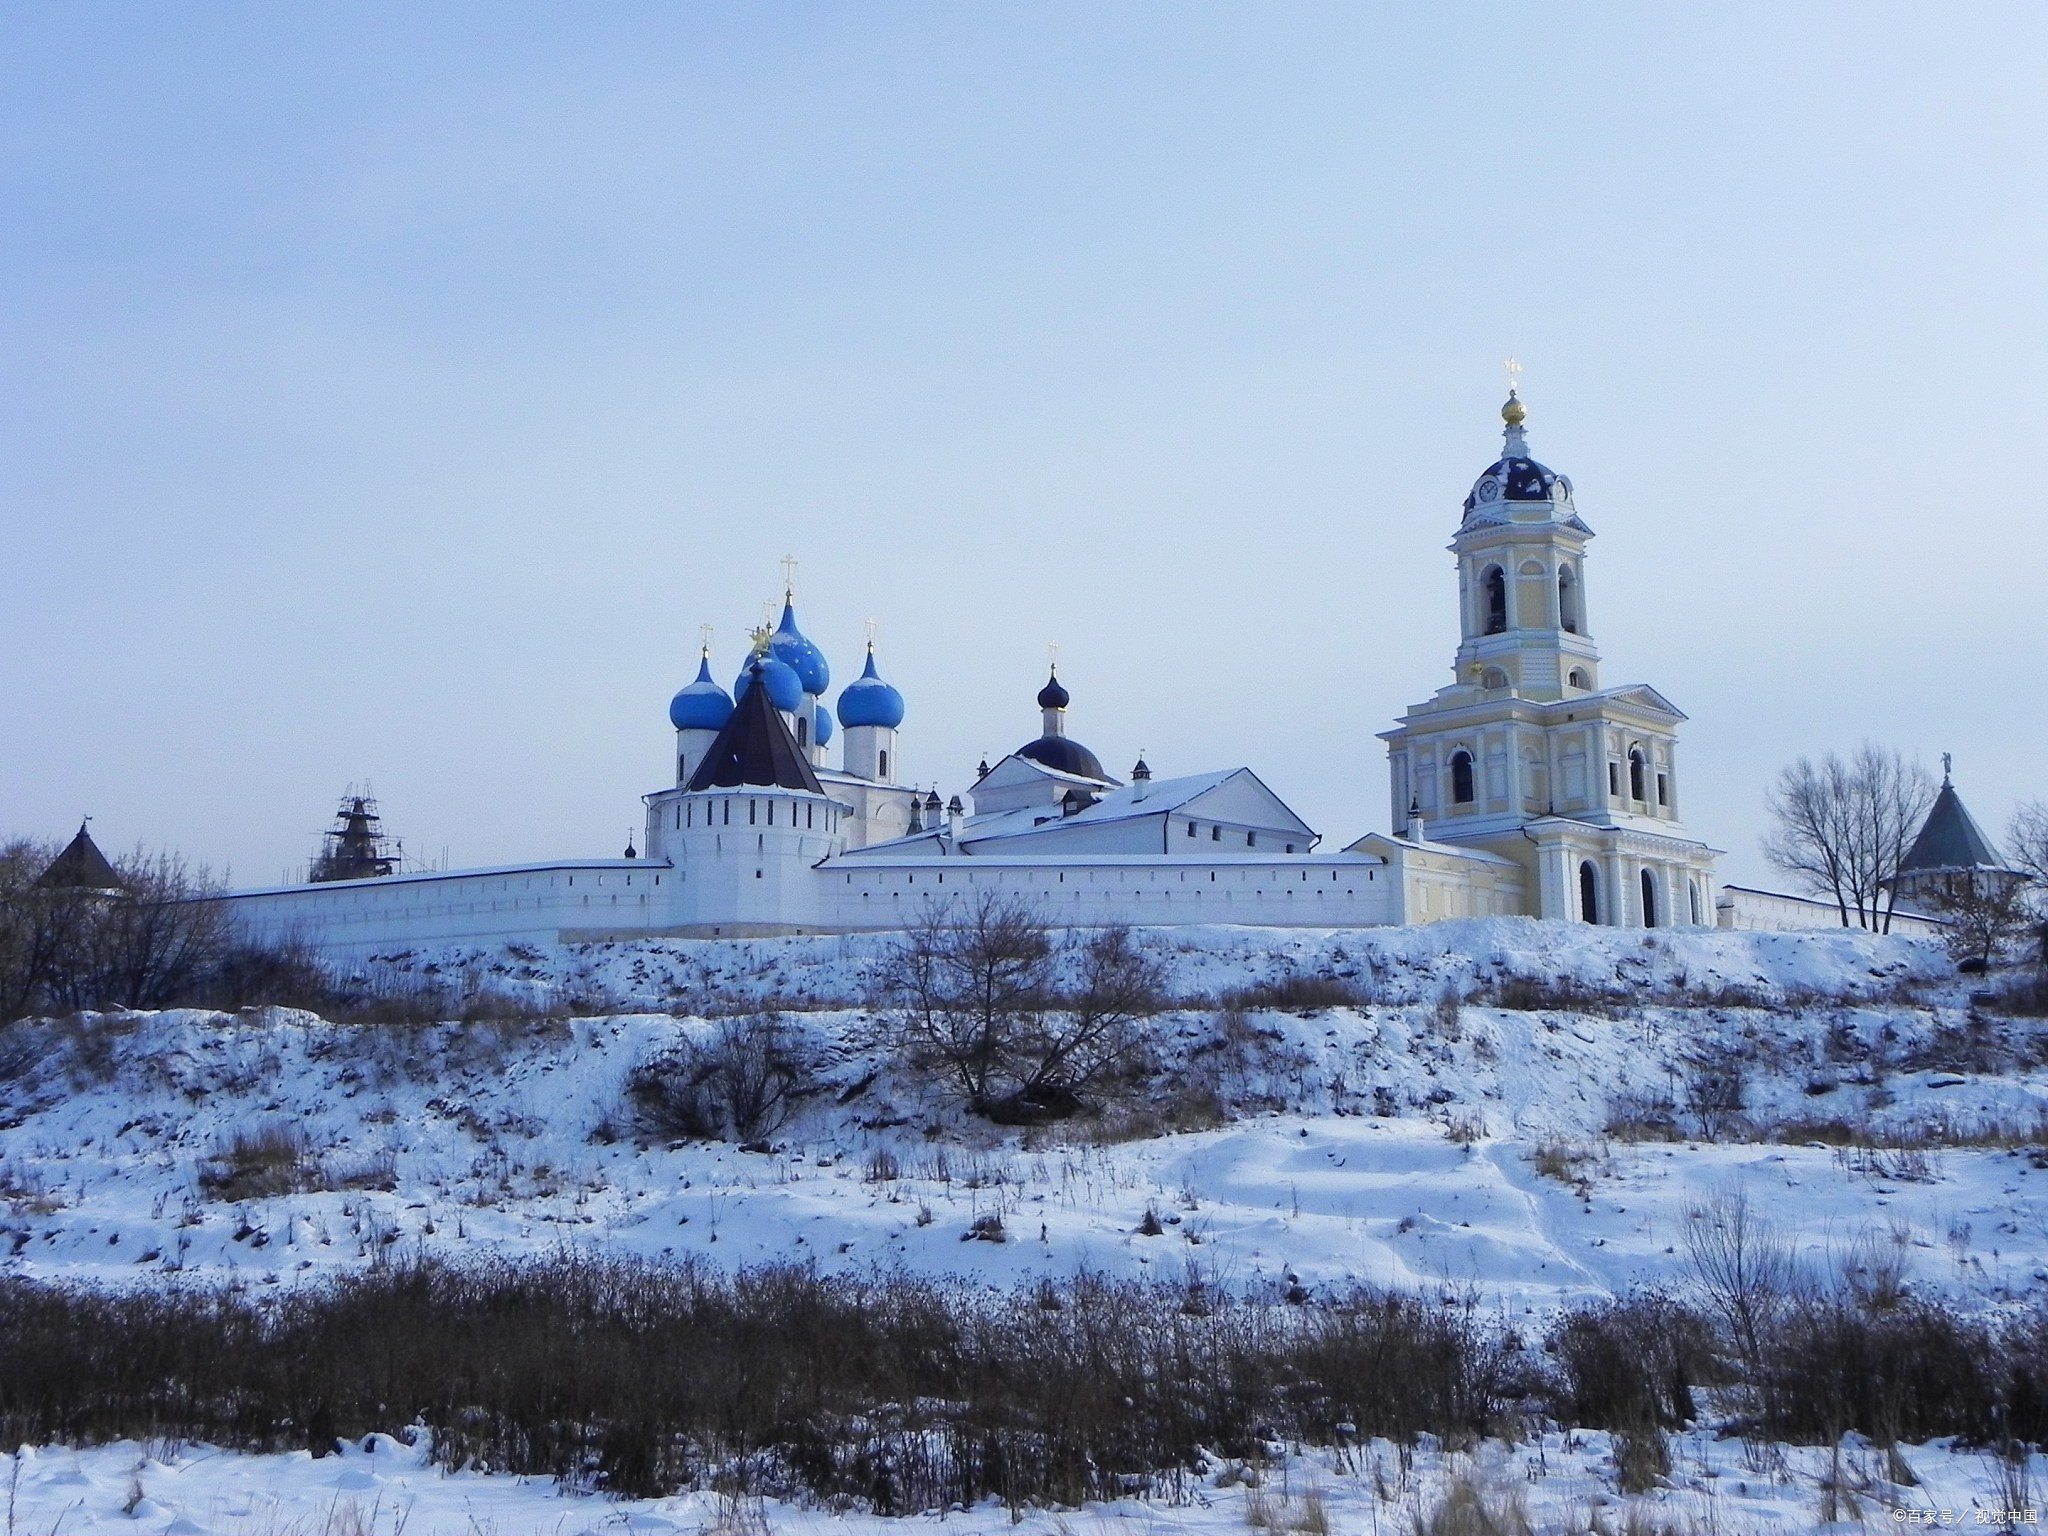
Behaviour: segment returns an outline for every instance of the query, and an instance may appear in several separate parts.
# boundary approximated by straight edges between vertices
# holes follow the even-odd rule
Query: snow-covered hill
[[[1680,1276],[1683,1213],[1719,1188],[1741,1185],[1823,1272],[1864,1261],[1875,1243],[1905,1258],[1909,1281],[1994,1305],[2048,1286],[2048,1176],[2032,1150],[2048,1101],[2030,1026],[1976,1017],[1937,950],[1869,935],[1653,934],[1499,919],[1367,933],[1180,929],[1143,936],[1167,956],[1181,1006],[1163,1018],[1157,1100],[1206,1104],[1207,1129],[1149,1136],[1141,1113],[1111,1139],[1091,1121],[1022,1133],[975,1122],[896,1072],[863,999],[889,941],[870,938],[600,945],[558,953],[415,953],[392,962],[407,973],[618,1012],[465,1025],[342,1025],[286,1010],[110,1016],[17,1026],[0,1098],[0,1254],[20,1273],[133,1284],[175,1274],[277,1284],[403,1255],[598,1249],[650,1256],[698,1254],[728,1265],[795,1260],[1014,1281],[1041,1273],[1202,1274],[1238,1289],[1367,1283],[1475,1291],[1485,1305],[1525,1312]],[[766,1150],[647,1139],[624,1090],[629,1071],[665,1047],[715,1029],[698,1011],[786,1007],[823,1064],[824,1088]],[[1254,1006],[1302,977],[1341,979],[1370,1002],[1292,1012]]]

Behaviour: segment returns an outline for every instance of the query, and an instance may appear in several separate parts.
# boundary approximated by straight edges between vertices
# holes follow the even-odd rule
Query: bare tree
[[[1129,1078],[1150,1044],[1144,1022],[1163,1007],[1164,968],[1119,926],[1057,939],[1048,923],[1023,899],[985,891],[953,905],[934,905],[891,951],[884,967],[882,1000],[908,1064],[948,1084],[974,1111],[1006,1124],[1048,1120],[1073,1114]]]
[[[1930,902],[1947,924],[1942,940],[1952,959],[1973,969],[1986,968],[2032,927],[2036,916],[2030,909],[2026,881],[1994,875],[1980,877],[1973,875],[1958,876]]]
[[[2027,873],[2038,892],[2048,892],[2048,802],[2030,801],[2021,804],[2015,811],[2008,828],[2007,847],[2015,867]]]
[[[1773,825],[1764,840],[1765,857],[1811,889],[1834,898],[1843,925],[1888,932],[1896,897],[1895,882],[1902,862],[1936,795],[1932,775],[1897,752],[1867,742],[1848,761],[1830,753],[1817,763],[1803,756],[1782,771],[1766,800]]]
[[[964,903],[928,905],[919,923],[892,947],[884,963],[883,992],[896,1024],[897,1037],[914,1064],[950,1080],[972,1108],[985,1114],[1005,1088],[1005,1075],[1013,1045],[1031,1017],[1043,1008],[1051,988],[1055,956],[1049,927],[1024,900],[985,889]]]

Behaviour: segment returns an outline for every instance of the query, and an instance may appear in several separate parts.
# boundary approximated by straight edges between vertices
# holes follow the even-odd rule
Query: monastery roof
[[[2005,868],[2003,859],[1964,806],[1951,781],[1946,779],[1914,842],[1900,866],[1900,872]]]
[[[1169,813],[1247,769],[1236,768],[1164,780],[1152,780],[1111,790],[1090,806],[1070,816],[1060,816],[1055,808],[1031,806],[968,821],[964,829],[965,840],[971,843],[1028,835],[1055,826],[1095,825]]]
[[[37,886],[54,889],[117,891],[125,889],[125,883],[90,836],[85,824],[81,823],[80,830],[37,879]]]
[[[748,687],[737,703],[732,716],[714,740],[686,786],[689,792],[752,786],[771,786],[823,794],[821,784],[771,698],[769,686]],[[763,671],[763,663],[757,657],[749,671]]]

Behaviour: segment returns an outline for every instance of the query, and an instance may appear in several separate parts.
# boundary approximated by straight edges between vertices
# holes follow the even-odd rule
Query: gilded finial
[[[769,654],[773,632],[765,622],[751,631],[751,654],[756,657],[765,657]]]
[[[713,626],[707,623],[700,625],[700,655],[708,660],[711,653],[713,636]]]
[[[1503,361],[1509,384],[1509,395],[1501,410],[1502,419],[1510,427],[1519,427],[1526,418],[1526,407],[1519,401],[1518,386],[1523,367],[1515,358],[1510,357]]]

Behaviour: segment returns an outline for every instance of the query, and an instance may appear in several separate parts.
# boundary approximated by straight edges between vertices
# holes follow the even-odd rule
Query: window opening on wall
[[[800,714],[797,723],[797,743],[801,749],[808,747],[809,737],[809,720]]]
[[[755,824],[757,815],[758,802],[750,798],[748,805],[748,818],[749,824]]]
[[[1574,573],[1568,565],[1560,569],[1558,580],[1558,598],[1560,626],[1564,631],[1575,634],[1580,632],[1580,617],[1577,585]]]
[[[1645,777],[1646,773],[1646,762],[1639,748],[1631,748],[1629,754],[1629,771],[1630,793],[1632,799],[1639,802],[1647,801]]]
[[[1608,765],[1609,791],[1611,797],[1620,798],[1620,769],[1618,763],[1610,761]]]
[[[1656,776],[1657,800],[1658,806],[1668,806],[1668,781],[1665,773],[1659,772]]]
[[[1598,898],[1599,878],[1596,866],[1590,861],[1583,861],[1580,867],[1579,877],[1580,917],[1587,923],[1596,925],[1599,921],[1599,902]]]
[[[1256,833],[1248,831],[1245,836],[1246,847],[1256,846]]]
[[[1571,687],[1589,691],[1591,687],[1590,677],[1584,670],[1575,668],[1569,672],[1568,681]]]
[[[1220,841],[1221,831],[1220,825],[1212,825],[1211,832],[1211,837],[1212,841]]]
[[[1652,870],[1646,867],[1640,873],[1643,927],[1650,928],[1658,927],[1658,918],[1655,891],[1655,880]]]
[[[1196,836],[1196,824],[1190,820],[1186,825],[1186,835],[1191,838]]]
[[[1482,579],[1484,591],[1485,613],[1484,634],[1503,633],[1507,628],[1507,585],[1504,571],[1497,565],[1488,568]]]
[[[1469,804],[1475,800],[1473,761],[1471,753],[1462,749],[1452,755],[1450,764],[1452,783],[1452,798],[1456,804]]]
[[[677,760],[677,777],[679,785],[687,782],[686,761],[686,755],[679,754]]]
[[[730,825],[731,821],[731,801],[729,799],[722,801],[723,811],[723,824]]]
[[[1702,922],[1700,891],[1696,882],[1688,882],[1688,892],[1691,922],[1695,926],[1700,926]]]
[[[878,777],[886,780],[889,775],[889,755],[887,749],[883,749],[878,752]]]

